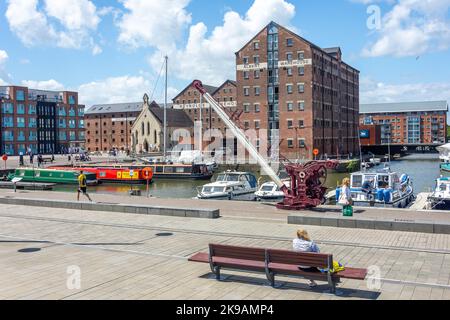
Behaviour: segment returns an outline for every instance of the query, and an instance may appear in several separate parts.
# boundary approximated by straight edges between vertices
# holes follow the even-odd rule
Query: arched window
[[[151,133],[150,132],[150,122],[147,122],[147,134],[149,137]]]
[[[154,143],[157,144],[158,143],[157,136],[157,130],[154,130]]]
[[[144,136],[145,134],[145,129],[143,121],[141,124],[141,135]]]

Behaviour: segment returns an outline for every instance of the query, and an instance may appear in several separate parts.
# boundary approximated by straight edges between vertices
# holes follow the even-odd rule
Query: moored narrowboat
[[[87,165],[83,167],[84,169],[93,168],[102,168],[128,170],[142,170],[146,168],[151,168],[152,172],[152,178],[163,179],[182,179],[205,180],[210,180],[214,173],[206,164],[191,164],[169,163],[156,163],[150,164],[97,164],[96,167]]]
[[[18,168],[13,173],[8,176],[8,180],[12,180],[14,178],[21,178],[21,181],[26,182],[53,183],[62,184],[78,184],[78,179],[79,173],[72,170],[41,169],[39,168]],[[97,185],[98,181],[96,175],[96,174],[85,172],[87,185]]]
[[[105,183],[112,183],[143,184],[147,183],[147,179],[150,183],[153,178],[153,170],[150,168],[137,169],[133,169],[122,167],[118,168],[114,167],[90,167],[51,167],[57,169],[61,169],[88,172],[96,175],[98,181]]]

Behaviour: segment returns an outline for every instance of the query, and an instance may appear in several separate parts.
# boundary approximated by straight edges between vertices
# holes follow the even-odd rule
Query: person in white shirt
[[[343,181],[340,195],[338,200],[338,204],[345,206],[343,207],[350,206],[354,203],[353,202],[351,195],[350,184],[350,180],[349,178],[345,178]]]
[[[319,253],[320,250],[316,243],[312,241],[307,231],[303,229],[297,230],[297,237],[293,241],[293,250],[296,252],[312,252]],[[320,270],[314,267],[306,266],[298,266],[302,271],[309,272],[320,272]],[[317,286],[316,281],[310,280],[309,287],[313,287]]]

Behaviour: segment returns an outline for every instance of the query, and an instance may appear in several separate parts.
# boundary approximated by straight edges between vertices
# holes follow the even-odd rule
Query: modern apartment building
[[[126,103],[108,104],[94,105],[86,110],[85,120],[86,124],[86,149],[89,151],[108,151],[114,149],[124,151],[131,150],[131,132],[134,122],[142,110],[142,102],[134,102],[132,103]]]
[[[377,126],[382,125],[383,130],[380,132],[381,144],[385,144],[418,145],[423,144],[427,145],[442,144],[446,142],[446,133],[448,105],[446,101],[426,101],[422,102],[386,103],[372,104],[360,104],[360,125],[365,126]]]
[[[0,86],[1,110],[0,114],[1,140],[0,154],[16,155],[30,151],[36,154],[67,153],[71,147],[84,147],[85,138],[84,127],[84,105],[79,104],[77,92],[37,90],[19,86]]]

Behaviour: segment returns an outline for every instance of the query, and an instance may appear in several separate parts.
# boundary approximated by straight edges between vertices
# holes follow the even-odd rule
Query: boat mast
[[[166,150],[167,136],[167,120],[166,122],[167,113],[166,115],[167,109],[167,91],[168,71],[168,57],[166,54],[165,59],[165,93],[164,112],[164,130],[163,128],[164,141],[163,146],[164,144],[164,161],[166,161],[166,156],[167,148]]]
[[[362,173],[363,169],[363,158],[361,144],[361,133],[359,129],[359,126],[358,128],[358,142],[359,146],[360,162],[360,170]]]
[[[202,107],[203,99],[203,95],[200,94],[200,122],[199,147],[200,154],[203,155],[203,148],[202,144],[203,140],[203,125],[202,112],[203,108]]]

